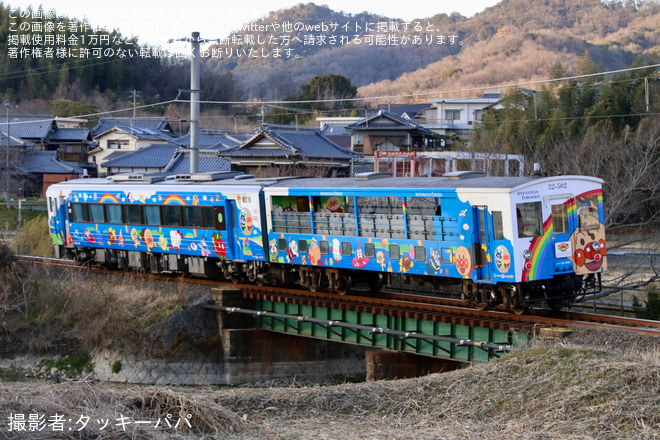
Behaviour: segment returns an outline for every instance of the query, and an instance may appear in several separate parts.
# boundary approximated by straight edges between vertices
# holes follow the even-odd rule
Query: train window
[[[87,208],[87,204],[77,203],[72,203],[71,206],[72,221],[77,222],[85,222],[89,221],[88,213]]]
[[[517,204],[516,209],[518,232],[518,237],[521,238],[539,236],[543,234],[543,228],[542,207],[541,202],[531,202],[527,203],[523,203]]]
[[[166,226],[182,226],[182,216],[180,206],[172,205],[167,205],[162,207],[162,213],[163,217],[162,220],[162,224]]]
[[[408,215],[421,215],[426,216],[441,215],[441,211],[439,201],[434,197],[409,197],[407,199]]]
[[[152,226],[161,225],[160,210],[160,206],[156,205],[145,205],[144,210],[145,224]]]
[[[501,211],[492,211],[493,221],[493,240],[504,240],[503,226],[502,213]]]
[[[578,216],[579,226],[580,230],[585,230],[600,229],[600,224],[599,217],[598,198],[597,194],[591,196],[579,197],[576,199]]]
[[[224,206],[217,206],[213,208],[213,212],[215,224],[212,222],[206,225],[214,225],[215,229],[220,230],[226,230],[225,210]]]
[[[369,258],[374,258],[375,256],[375,244],[373,243],[365,243],[365,250],[364,252],[366,257]]]
[[[142,224],[141,205],[122,205],[123,209],[124,222],[128,224],[133,224],[137,225]]]
[[[414,257],[415,261],[424,262],[426,262],[426,248],[423,246],[414,246],[414,251],[415,255]]]
[[[453,264],[454,260],[454,253],[452,249],[450,248],[441,248],[441,252],[440,254],[442,263],[447,264]]]
[[[183,208],[184,212],[185,224],[187,226],[196,228],[203,227],[203,217],[201,207],[195,206],[187,206]]]
[[[272,196],[272,208],[274,213],[278,213],[297,212],[309,212],[309,201],[308,197],[300,196]]]
[[[281,239],[278,239],[278,250],[281,251],[286,252],[288,249],[287,240],[283,238],[279,238]]]
[[[395,260],[399,260],[400,258],[400,250],[399,245],[393,245],[395,244],[391,245],[390,244],[389,249],[390,259]]]
[[[204,226],[211,229],[215,228],[215,217],[214,208],[212,207],[203,207],[202,210],[202,214],[204,222]],[[223,216],[224,218],[224,213]]]
[[[123,223],[122,220],[122,214],[121,205],[117,204],[107,204],[106,207],[106,221],[109,223],[119,224]]]
[[[308,251],[308,242],[304,239],[299,239],[298,242],[298,246],[299,252],[303,253],[307,253]]]
[[[319,244],[320,252],[323,255],[327,255],[330,253],[329,248],[329,242],[326,240],[321,240]]]
[[[352,246],[350,242],[343,242],[341,243],[342,251],[342,255],[348,257],[352,256]]]
[[[90,204],[88,205],[90,217],[90,221],[94,223],[105,223],[104,209],[102,204]]]
[[[347,204],[346,197],[342,196],[313,196],[314,212],[325,213],[340,213],[347,212]]]
[[[552,205],[552,214],[553,234],[564,234],[569,232],[568,226],[568,222],[567,205],[563,204],[559,204],[555,205]]]

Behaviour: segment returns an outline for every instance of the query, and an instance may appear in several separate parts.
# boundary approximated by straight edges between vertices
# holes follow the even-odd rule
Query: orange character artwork
[[[576,274],[585,274],[601,270],[607,270],[605,232],[605,226],[601,223],[599,229],[586,231],[577,230],[570,239],[574,244],[573,260]]]
[[[472,269],[472,262],[470,252],[465,246],[461,246],[456,249],[455,254],[455,264],[456,268],[460,275],[464,277],[468,277]]]

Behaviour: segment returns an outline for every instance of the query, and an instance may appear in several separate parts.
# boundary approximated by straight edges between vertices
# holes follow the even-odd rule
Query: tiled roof
[[[9,115],[9,125],[10,135],[22,138],[28,140],[41,140],[47,138],[56,125],[53,115]],[[0,131],[7,132],[7,116],[0,116]]]
[[[214,153],[206,152],[200,152],[199,157],[198,172],[203,173],[230,171],[230,160],[218,156]],[[173,174],[185,174],[190,172],[190,156],[189,151],[179,151],[164,171]]]
[[[219,132],[208,130],[200,130],[198,141],[198,143],[200,150],[219,150],[236,147],[241,145],[242,141],[233,137],[225,132]],[[187,134],[177,139],[178,144],[189,147],[190,145],[190,134]]]
[[[394,113],[381,110],[371,114],[359,121],[353,124],[347,126],[347,129],[352,131],[379,130],[415,131],[419,133],[432,134],[430,130],[420,125],[402,117]],[[386,123],[382,123],[386,120]]]
[[[172,138],[178,136],[170,124],[172,121],[161,118],[101,118],[97,124],[90,132],[92,137],[96,137],[113,129],[117,128],[125,132],[133,134],[144,139],[150,136],[154,139]]]
[[[176,144],[153,144],[143,148],[113,157],[108,156],[108,159],[103,162],[102,166],[108,168],[128,167],[143,168],[160,168],[164,167],[171,161],[174,154],[179,148]]]
[[[408,120],[412,119],[420,113],[434,106],[430,103],[425,104],[381,104],[377,106],[379,110],[387,111],[398,115],[403,117]]]
[[[354,158],[362,157],[361,154],[343,148],[322,135],[319,128],[267,125],[262,125],[256,135],[241,146],[218,153],[222,156],[229,157],[250,157],[297,156],[305,158],[344,159],[348,160]],[[264,139],[268,139],[273,142],[274,146],[263,147],[258,142]]]
[[[0,132],[0,147],[6,148],[8,143],[9,143],[9,147],[34,147],[35,145],[33,142],[25,140],[15,136],[14,136],[12,132],[9,141],[7,141],[8,138],[4,132]]]
[[[80,142],[91,141],[91,138],[89,129],[83,128],[57,128],[51,133],[50,140],[56,142]]]
[[[57,151],[29,151],[24,154],[18,167],[30,173],[47,174],[74,174],[83,175],[83,169],[57,160]]]

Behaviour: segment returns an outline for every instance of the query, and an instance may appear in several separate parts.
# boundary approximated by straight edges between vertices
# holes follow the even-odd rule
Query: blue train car
[[[606,269],[601,179],[577,176],[564,176],[548,178],[495,178],[469,172],[449,174],[441,178],[395,178],[373,175],[349,179],[298,179],[286,181],[264,188],[270,261],[296,266],[302,284],[313,290],[327,283],[332,290],[344,294],[356,280],[366,281],[375,291],[394,274],[437,285],[460,283],[465,300],[481,305],[501,303],[521,311],[531,302],[543,300],[557,308],[570,303],[579,295],[600,290],[600,273]]]
[[[246,277],[255,280],[267,258],[262,237],[263,219],[261,185],[232,179],[234,174],[202,175],[193,178],[189,175],[168,179],[161,175],[119,175],[106,179],[80,179],[52,185],[47,191],[50,233],[58,256],[94,261],[114,267],[149,270],[155,273],[166,271],[180,271],[209,277],[224,275],[228,278]]]
[[[481,307],[502,304],[522,313],[529,304],[543,300],[555,309],[572,303],[581,296],[601,290],[600,276],[607,267],[602,188],[601,179],[579,176],[560,176],[540,178],[496,178],[468,172],[448,174],[440,178],[394,178],[373,174],[349,178],[295,178],[259,179],[230,172],[213,175],[153,176],[121,175],[106,179],[83,179],[55,184],[47,190],[50,232],[58,256],[98,262],[107,266],[162,272],[182,272],[197,275],[272,284],[297,283],[310,290],[324,289],[343,294],[360,281],[375,291],[397,279],[407,282],[426,283],[440,289],[451,285],[461,290],[464,299]]]

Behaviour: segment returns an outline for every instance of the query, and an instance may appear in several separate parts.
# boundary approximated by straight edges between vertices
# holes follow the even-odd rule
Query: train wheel
[[[369,278],[367,282],[369,288],[371,292],[375,293],[379,291],[382,287],[384,283],[383,274],[381,273],[376,273],[369,277]]]
[[[529,308],[525,305],[520,305],[518,306],[513,306],[511,309],[514,314],[519,315],[525,314],[528,309]]]
[[[344,295],[350,291],[351,285],[351,277],[347,275],[346,276],[342,275],[337,281],[337,285],[336,290],[338,294],[343,295]]]

